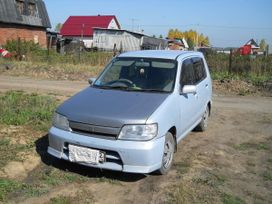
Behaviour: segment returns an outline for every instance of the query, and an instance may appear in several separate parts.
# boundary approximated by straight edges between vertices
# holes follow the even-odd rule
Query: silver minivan
[[[198,52],[184,51],[136,51],[122,54],[112,59],[96,80],[89,80],[90,86],[73,96],[58,107],[53,115],[53,124],[49,132],[49,142],[48,153],[58,158],[97,168],[136,173],[149,173],[155,171],[161,174],[167,173],[171,166],[178,142],[194,129],[204,131],[207,127],[211,108],[212,84],[207,64],[202,54]]]

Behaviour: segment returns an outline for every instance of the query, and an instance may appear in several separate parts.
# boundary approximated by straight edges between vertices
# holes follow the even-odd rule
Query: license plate
[[[105,160],[105,153],[101,151],[89,148],[78,146],[73,145],[69,144],[68,146],[69,152],[69,160],[72,162],[83,163],[92,164],[96,164],[103,163]]]

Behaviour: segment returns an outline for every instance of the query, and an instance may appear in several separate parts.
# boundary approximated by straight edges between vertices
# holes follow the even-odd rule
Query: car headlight
[[[158,125],[156,124],[149,124],[145,125],[127,125],[123,126],[118,138],[122,140],[128,140],[141,141],[145,141],[150,140],[156,136],[157,134],[158,129]]]
[[[53,116],[53,118],[52,125],[60,129],[70,131],[69,122],[67,118],[66,117],[55,112]]]

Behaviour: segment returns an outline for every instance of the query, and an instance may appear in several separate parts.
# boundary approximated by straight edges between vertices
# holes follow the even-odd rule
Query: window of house
[[[38,15],[37,14],[37,10],[36,5],[34,1],[30,1],[28,4],[28,11],[29,15],[34,16]]]
[[[18,10],[20,14],[24,14],[25,3],[24,0],[16,0],[16,4],[17,10]]]

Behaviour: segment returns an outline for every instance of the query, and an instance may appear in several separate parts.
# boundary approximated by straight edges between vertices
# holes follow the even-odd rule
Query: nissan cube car
[[[180,51],[136,51],[121,54],[110,62],[96,80],[89,80],[90,86],[73,96],[57,108],[53,117],[53,124],[49,132],[49,142],[48,153],[58,158],[97,168],[136,173],[149,173],[155,171],[161,174],[167,173],[171,166],[178,142],[194,129],[204,131],[207,127],[211,108],[212,84],[207,64],[202,54],[198,52]]]

